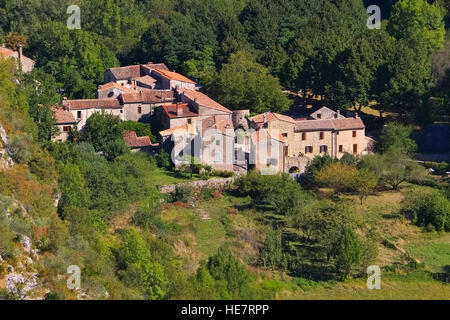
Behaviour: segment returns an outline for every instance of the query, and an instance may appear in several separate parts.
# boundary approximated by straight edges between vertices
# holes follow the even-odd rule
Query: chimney
[[[340,114],[340,110],[337,110],[337,111],[334,116],[335,118],[339,118]]]
[[[23,57],[22,44],[19,44],[18,54],[19,66],[19,70],[23,71],[22,70],[22,61]]]
[[[264,113],[263,118],[263,123],[266,123],[267,121],[267,115],[268,114]]]
[[[354,117],[355,118],[359,118],[358,112],[355,112]]]
[[[184,105],[180,104],[178,104],[176,105],[177,111],[177,117],[183,117],[183,109]]]

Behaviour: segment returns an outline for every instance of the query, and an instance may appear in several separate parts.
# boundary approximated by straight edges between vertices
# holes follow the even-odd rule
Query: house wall
[[[153,113],[154,104],[150,103],[128,103],[123,105],[123,110],[124,121],[132,120],[133,121],[148,121],[150,116],[150,115],[154,114]],[[141,113],[138,113],[138,108],[140,107],[141,109]]]
[[[59,131],[59,133],[52,138],[52,141],[56,141],[63,142],[67,140],[68,138],[69,132],[64,132],[63,128],[67,126],[71,127],[75,125],[73,124],[59,124],[57,125],[56,125]]]
[[[366,138],[364,129],[358,130],[347,130],[339,131],[339,134],[336,134],[336,145],[337,143],[336,152],[337,150],[335,157],[340,158],[343,156],[344,152],[349,152],[347,153],[353,154],[353,144],[357,144],[358,151],[357,149],[358,154],[367,154],[368,152],[367,148],[368,144],[368,140]],[[343,151],[341,154],[339,151],[339,145],[343,145]],[[352,137],[352,131],[356,131],[357,134],[356,137]]]
[[[264,174],[273,174],[285,171],[285,158],[284,151],[285,143],[279,141],[274,139],[268,139],[265,146],[263,141],[261,145],[256,145],[254,141],[251,142],[250,155],[250,160],[249,167],[260,171]],[[272,158],[277,158],[276,164],[272,163],[271,167],[267,165],[268,160]],[[264,155],[264,151],[260,151],[262,147],[266,147],[267,149],[265,158]]]

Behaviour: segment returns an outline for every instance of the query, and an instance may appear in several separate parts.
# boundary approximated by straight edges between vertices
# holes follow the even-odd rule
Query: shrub
[[[177,185],[174,193],[172,197],[173,201],[175,202],[177,201],[186,202],[191,198],[193,194],[193,190],[191,187],[184,185]]]
[[[31,149],[32,137],[26,133],[21,135],[14,135],[9,138],[8,148],[14,161],[21,163],[26,163],[31,159],[32,155]]]
[[[402,201],[401,206],[401,211],[417,225],[422,227],[427,231],[435,230],[438,231],[450,231],[450,201],[441,192],[434,190],[435,191],[425,193],[409,192]]]

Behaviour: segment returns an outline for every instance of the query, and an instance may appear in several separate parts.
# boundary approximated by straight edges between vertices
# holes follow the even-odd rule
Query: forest
[[[0,299],[307,299],[384,299],[383,292],[369,292],[365,287],[366,267],[374,263],[383,266],[389,298],[450,298],[448,285],[435,278],[450,271],[450,183],[447,176],[450,166],[445,162],[413,162],[416,152],[425,153],[424,130],[437,124],[447,126],[450,121],[450,1],[413,0],[385,1],[339,0],[40,0],[18,1],[0,0],[0,42],[13,49],[23,46],[24,54],[37,62],[30,74],[21,74],[10,60],[0,58],[0,150],[0,172]],[[56,130],[50,106],[61,103],[62,98],[93,98],[97,86],[104,83],[103,74],[108,68],[149,62],[162,63],[202,84],[202,91],[230,109],[250,109],[251,113],[270,111],[283,113],[295,105],[317,100],[333,109],[357,111],[367,116],[367,127],[378,141],[374,155],[361,157],[348,154],[340,160],[317,156],[299,182],[285,175],[264,176],[252,171],[224,190],[177,187],[173,195],[159,194],[157,186],[232,175],[195,164],[175,170],[167,154],[131,153],[122,140],[123,131],[130,128],[155,139],[157,126],[121,122],[113,117],[99,114],[90,118],[84,135],[72,131],[70,142],[51,142]],[[14,269],[34,285],[30,293],[5,288],[4,277]],[[82,269],[82,290],[74,291],[66,287],[68,261]],[[382,14],[381,29],[368,29],[366,6],[378,3]],[[78,5],[81,10],[81,29],[67,29],[68,5]],[[30,240],[33,248],[24,251],[21,244]],[[444,154],[450,147],[444,138]]]

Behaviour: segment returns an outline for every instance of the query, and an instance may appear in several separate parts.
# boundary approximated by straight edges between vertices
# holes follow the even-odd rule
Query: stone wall
[[[174,193],[177,186],[185,186],[190,187],[194,189],[201,189],[206,187],[210,188],[214,188],[221,189],[229,186],[234,183],[237,178],[237,176],[226,178],[212,178],[208,180],[191,181],[191,182],[176,184],[167,185],[163,185],[158,187],[160,193],[169,194]]]

